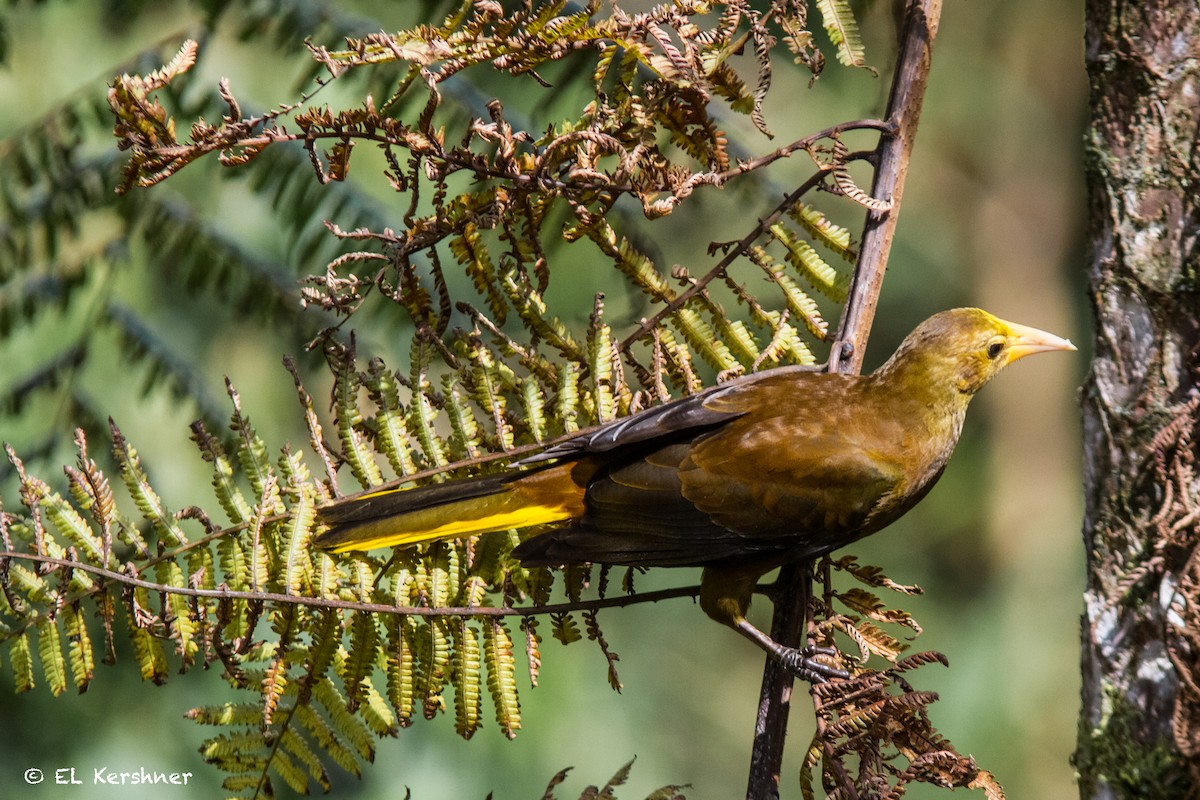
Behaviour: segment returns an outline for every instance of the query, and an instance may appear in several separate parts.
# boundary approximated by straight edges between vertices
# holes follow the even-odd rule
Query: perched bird
[[[380,491],[339,500],[319,510],[320,518],[331,527],[316,539],[316,546],[337,552],[399,546],[515,528],[538,528],[513,551],[525,566],[583,562],[639,566],[702,566],[700,605],[711,618],[737,630],[803,676],[818,678],[803,651],[782,647],[745,619],[752,593],[762,575],[783,564],[813,559],[886,527],[918,502],[937,481],[957,444],[970,398],[1007,364],[1036,352],[1076,349],[1069,341],[1033,328],[1006,322],[976,308],[941,311],[918,326],[883,366],[867,376],[776,370],[751,375],[586,431],[498,473],[417,488]]]

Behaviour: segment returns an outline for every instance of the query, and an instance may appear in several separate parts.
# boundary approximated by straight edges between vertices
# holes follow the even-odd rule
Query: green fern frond
[[[309,484],[301,486],[289,513],[287,521],[280,526],[278,530],[284,561],[282,579],[284,591],[290,594],[312,593],[314,569],[311,543],[316,525],[316,503],[313,490]]]
[[[487,685],[496,713],[496,720],[502,732],[511,740],[521,726],[520,704],[515,681],[515,661],[513,641],[505,623],[499,619],[493,618],[483,623],[483,650],[487,671]]]
[[[161,640],[148,630],[140,625],[135,617],[136,611],[127,612],[135,659],[139,666],[142,679],[160,685],[166,682],[168,671],[167,659]],[[138,588],[132,594],[132,599],[135,609],[149,609],[149,594],[147,590]]]
[[[718,371],[724,372],[739,369],[739,363],[725,342],[719,339],[710,324],[694,309],[685,306],[672,315],[672,321],[677,329],[684,337],[693,350]]]
[[[284,507],[276,492],[267,488],[277,484],[273,469],[265,444],[256,432],[249,419],[242,411],[240,397],[230,380],[226,379],[226,388],[233,406],[230,427],[235,434],[236,447],[235,452],[242,471],[246,476],[255,495],[270,501],[261,503],[269,513],[282,513]]]
[[[44,578],[21,564],[8,564],[6,576],[12,591],[6,594],[6,601],[20,616],[28,618],[34,616],[32,605],[46,606],[57,604],[58,594]]]
[[[333,731],[363,761],[374,760],[375,748],[371,732],[365,722],[352,712],[346,698],[338,692],[333,682],[327,677],[314,686],[313,696],[328,718]],[[368,679],[366,683],[367,695],[373,694],[375,690]]]
[[[91,527],[66,499],[55,493],[50,493],[39,500],[38,506],[45,518],[58,533],[84,554],[88,561],[95,563],[104,563],[103,552],[104,546]],[[115,559],[110,562],[115,564]]]
[[[442,396],[445,400],[445,409],[451,428],[451,443],[456,454],[461,458],[473,458],[479,455],[482,444],[479,435],[479,427],[466,399],[456,384],[454,377],[448,375],[443,377]]]
[[[417,471],[416,456],[413,447],[413,436],[409,433],[400,397],[400,390],[394,374],[389,372],[381,359],[375,358],[369,362],[363,385],[376,408],[374,419],[374,444],[386,458],[393,471],[399,475],[407,475]]]
[[[191,425],[192,434],[191,438],[200,450],[201,457],[212,465],[213,473],[212,484],[217,501],[228,517],[235,525],[247,523],[254,518],[254,511],[234,479],[234,468],[219,440],[209,432],[203,422],[197,421]]]
[[[295,708],[294,719],[323,754],[327,754],[340,768],[357,777],[363,773],[360,758],[344,744],[328,722],[309,705],[300,705]]]
[[[256,704],[227,702],[222,704],[213,706],[200,706],[190,709],[184,716],[200,724],[218,726],[252,726],[261,721],[261,710]]]
[[[617,400],[613,386],[615,379],[615,349],[611,329],[603,320],[603,300],[598,297],[595,304],[587,337],[588,359],[588,369],[591,381],[591,390],[596,406],[596,417],[599,422],[605,422],[614,418]]]
[[[94,675],[95,665],[93,646],[84,615],[78,603],[63,606],[62,617],[68,644],[68,661],[75,687],[81,693],[86,691]]]
[[[790,229],[780,222],[770,227],[771,234],[785,247],[785,258],[814,288],[837,302],[844,301],[849,285],[849,274],[836,271],[805,241],[801,239]]]
[[[268,754],[261,738],[251,731],[223,734],[204,741],[199,751],[205,761],[215,765],[224,771],[245,774],[248,780],[235,780],[227,778],[224,785],[228,788],[237,787],[259,789],[263,774],[267,770],[269,762]]]
[[[18,693],[23,693],[32,690],[36,684],[33,671],[33,659],[28,632],[21,632],[9,639],[9,661],[14,681],[14,690]]]
[[[453,672],[455,723],[456,732],[465,739],[471,738],[480,724],[481,710],[481,677],[482,665],[478,633],[467,619],[461,618],[450,624],[454,657]]]
[[[286,769],[279,769],[280,773],[295,791],[308,793],[308,784],[307,779],[301,787],[297,782],[299,775],[296,768],[302,766],[307,770],[308,777],[327,793],[332,787],[331,778],[321,758],[312,748],[309,742],[298,733],[295,726],[289,726],[280,734],[280,748],[274,752],[273,762],[286,754],[292,758]],[[276,769],[276,763],[271,766]]]
[[[814,299],[806,293],[786,271],[783,265],[776,261],[762,248],[755,248],[748,254],[752,261],[761,267],[769,279],[781,290],[789,313],[801,320],[812,335],[824,340],[828,334],[828,323],[824,320],[819,307]]]
[[[551,614],[552,636],[565,645],[582,639],[578,624],[574,617],[568,613]]]
[[[148,477],[142,468],[137,450],[127,440],[113,422],[111,428],[114,447],[114,454],[124,484],[142,515],[151,524],[162,540],[169,546],[180,546],[188,540],[174,516],[168,512],[158,494],[151,485]]]
[[[824,27],[832,44],[836,47],[838,61],[846,66],[865,67],[865,52],[855,17],[848,0],[817,0],[816,5],[821,14]]]
[[[378,637],[377,620],[374,614],[359,612],[351,617],[349,629],[350,638],[346,655],[339,659],[342,663],[340,674],[345,690],[349,710],[355,710],[365,697],[367,677],[374,667],[376,644]]]
[[[560,364],[558,379],[556,386],[557,393],[554,412],[555,418],[563,427],[564,432],[571,432],[579,429],[578,421],[580,414],[579,378],[580,368],[575,362],[565,361]]]
[[[766,351],[776,350],[787,355],[778,359],[785,362],[803,365],[813,365],[817,363],[817,359],[796,328],[785,321],[782,314],[778,312],[766,312],[773,331],[772,340]]]
[[[184,663],[190,663],[198,650],[196,641],[197,627],[191,616],[191,612],[186,596],[172,592],[165,595],[166,608],[163,615],[169,628],[171,638],[176,641],[176,647]],[[178,564],[172,560],[159,562],[155,568],[157,581],[163,586],[181,588],[186,586],[184,575]]]
[[[839,255],[848,262],[853,264],[858,257],[854,249],[851,234],[849,230],[830,221],[827,216],[811,205],[801,202],[791,207],[788,212],[792,219],[805,228],[814,239],[833,252]]]
[[[382,693],[375,687],[374,682],[368,679],[365,683],[365,699],[358,709],[363,721],[372,735],[378,738],[386,736],[394,736],[397,731],[397,719]],[[365,759],[373,757],[374,752],[370,738],[363,736],[356,744]]]
[[[65,692],[68,684],[66,661],[61,647],[61,635],[56,620],[44,616],[38,622],[36,627],[38,640],[37,651],[47,686],[53,695],[57,696]]]
[[[526,376],[521,382],[520,389],[520,396],[523,414],[525,423],[533,440],[540,443],[545,440],[548,423],[545,413],[545,397],[537,381],[530,376]]]
[[[334,372],[334,392],[338,438],[342,448],[342,454],[354,477],[363,489],[382,484],[383,478],[370,447],[363,433],[363,421],[358,400],[358,393],[362,386],[359,376],[354,370],[354,354],[351,350],[335,351],[331,346],[327,355]]]
[[[416,658],[414,640],[417,634],[417,622],[410,617],[400,617],[390,614],[385,620],[385,627],[388,634],[387,643],[386,685],[388,699],[397,716],[398,724],[403,727],[411,725],[417,698]]]
[[[448,445],[437,432],[437,410],[427,371],[428,365],[426,361],[428,349],[414,343],[414,377],[412,381],[413,397],[409,409],[408,429],[414,432],[427,462],[437,466],[446,466],[451,462]]]

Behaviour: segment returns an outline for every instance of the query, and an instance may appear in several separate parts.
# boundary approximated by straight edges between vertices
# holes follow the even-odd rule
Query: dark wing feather
[[[571,526],[542,533],[522,543],[514,552],[527,565],[548,565],[582,561],[637,566],[697,566],[747,555],[765,549],[778,551],[778,540],[762,541],[750,540],[716,523],[682,495],[679,465],[688,458],[690,443],[679,443],[662,448],[596,476],[588,485],[585,516]]]
[[[650,443],[656,440],[671,440],[680,435],[698,433],[743,415],[745,411],[715,410],[706,404],[732,390],[732,386],[723,385],[697,394],[644,410],[636,414],[619,419],[595,429],[583,432],[540,453],[515,463],[519,467],[557,458],[577,458],[587,454],[606,453],[629,445]]]
[[[748,413],[714,433],[696,438],[681,472],[682,494],[716,523],[748,536],[786,540],[797,558],[828,552],[894,520],[892,500],[912,490],[907,465],[925,443],[921,428],[896,409],[897,398],[879,404],[872,383],[849,376],[822,374],[801,381],[776,379],[731,392],[713,402],[717,410],[751,409]],[[862,408],[879,408],[885,413],[863,414]]]

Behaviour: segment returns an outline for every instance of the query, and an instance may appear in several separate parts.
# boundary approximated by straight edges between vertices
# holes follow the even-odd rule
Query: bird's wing
[[[753,544],[719,525],[683,496],[679,467],[687,458],[691,444],[683,442],[666,446],[597,474],[588,484],[585,514],[569,526],[541,533],[523,542],[515,552],[524,564],[545,565],[584,561],[640,566],[696,566],[743,556],[752,552]]]
[[[746,386],[712,401],[716,411],[746,411],[723,428],[696,438],[680,471],[682,495],[717,524],[752,538],[788,539],[796,547],[822,553],[874,529],[879,509],[906,486],[906,424],[898,415],[886,413],[886,406],[865,414],[876,406],[857,394],[867,391],[861,381],[837,375],[816,375],[800,380],[770,380]]]
[[[605,453],[627,446],[677,438],[680,434],[697,433],[745,414],[744,410],[724,410],[713,407],[709,404],[735,387],[722,385],[703,392],[648,409],[581,433],[542,452],[515,463],[514,466],[521,467],[556,458],[577,458],[589,454]]]
[[[863,415],[855,393],[861,384],[838,375],[766,376],[650,410],[553,448],[544,457],[596,454],[603,464],[588,482],[585,515],[568,528],[538,535],[516,553],[527,563],[558,563],[575,560],[653,566],[710,564],[732,558],[782,554],[790,558],[810,557],[835,549],[869,531],[873,513],[904,481],[903,449],[878,445],[898,438],[887,415]],[[600,454],[628,446],[613,459]]]

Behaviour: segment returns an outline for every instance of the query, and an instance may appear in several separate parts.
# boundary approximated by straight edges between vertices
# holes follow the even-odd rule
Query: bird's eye
[[[1004,348],[1004,341],[997,340],[992,342],[988,345],[986,350],[987,356],[991,359],[995,359],[1000,355]]]

